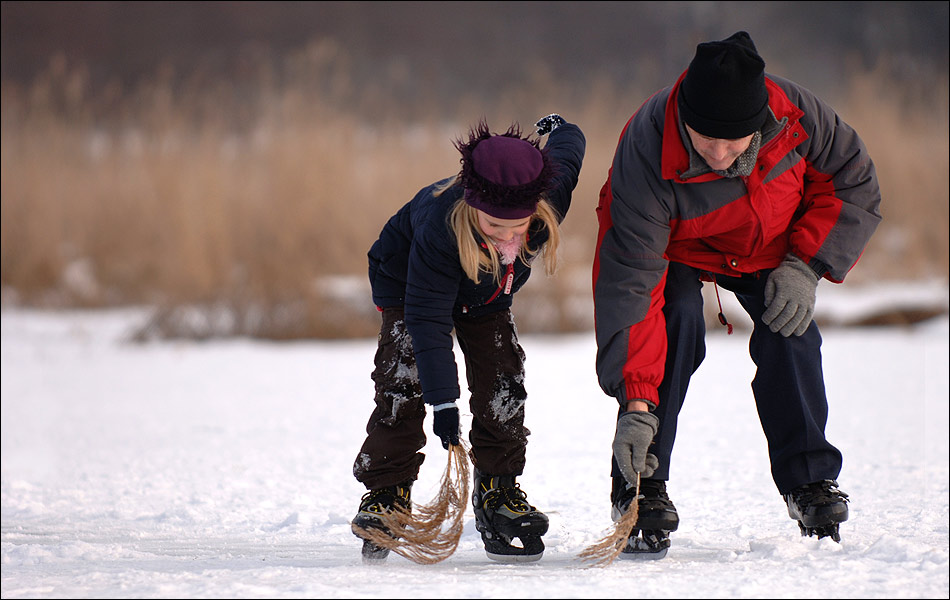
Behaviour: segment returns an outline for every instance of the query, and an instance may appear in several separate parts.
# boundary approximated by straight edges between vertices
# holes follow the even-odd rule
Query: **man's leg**
[[[690,379],[705,357],[705,327],[701,289],[700,272],[696,269],[677,263],[670,263],[664,293],[664,315],[666,323],[667,349],[664,377],[658,389],[659,401],[655,413],[660,422],[650,450],[658,459],[659,465],[649,479],[640,480],[638,506],[638,520],[623,555],[648,558],[663,558],[670,546],[669,532],[678,529],[678,513],[667,493],[665,482],[669,479],[671,456],[676,434],[678,416],[683,405]],[[638,488],[625,481],[614,458],[612,464],[612,516],[618,520],[633,501]]]
[[[676,436],[677,420],[685,399],[690,379],[705,357],[705,326],[703,310],[702,286],[699,270],[677,263],[670,263],[664,293],[664,314],[666,322],[668,345],[664,378],[658,390],[660,403],[654,413],[659,419],[659,427],[650,451],[658,458],[659,466],[651,478],[664,481],[669,479],[671,456]],[[614,460],[611,473],[614,478],[623,478]]]
[[[760,420],[767,439],[773,479],[780,493],[785,494],[804,484],[825,480],[836,480],[843,463],[841,453],[824,437],[828,408],[823,375],[821,349],[822,339],[817,324],[813,322],[802,335],[785,337],[770,330],[760,319],[764,311],[764,288],[767,277],[763,274],[757,278],[720,278],[720,285],[735,292],[737,298],[753,320],[754,326],[750,341],[750,355],[757,368],[752,388]]]

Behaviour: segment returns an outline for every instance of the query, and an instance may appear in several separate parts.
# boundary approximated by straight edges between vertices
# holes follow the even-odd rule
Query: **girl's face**
[[[530,224],[532,217],[527,217],[520,219],[502,219],[494,217],[480,210],[477,210],[477,217],[479,228],[483,234],[494,242],[502,243],[510,240],[516,236],[523,236],[526,232]]]
[[[729,139],[711,138],[698,133],[686,124],[690,140],[694,148],[712,169],[722,171],[728,169],[739,156],[748,148],[754,134],[736,139]]]

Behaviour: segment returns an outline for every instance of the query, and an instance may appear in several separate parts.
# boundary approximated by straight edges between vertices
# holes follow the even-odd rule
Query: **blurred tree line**
[[[281,70],[280,57],[315,40],[333,39],[344,47],[352,62],[348,67],[356,86],[381,77],[401,76],[402,85],[393,88],[394,102],[407,103],[435,96],[435,106],[451,106],[451,98],[476,91],[486,95],[528,75],[532,69],[545,69],[561,80],[575,82],[582,94],[592,75],[605,75],[618,81],[636,80],[643,88],[660,88],[687,66],[697,43],[724,37],[739,29],[750,31],[770,69],[830,94],[852,69],[871,69],[885,58],[894,83],[918,86],[933,74],[948,70],[948,2],[247,2],[7,2],[2,2],[2,80],[27,82],[41,72],[58,53],[88,66],[93,87],[117,81],[128,87],[153,76],[162,64],[181,77],[226,77],[255,84],[253,66],[270,59],[276,72]]]

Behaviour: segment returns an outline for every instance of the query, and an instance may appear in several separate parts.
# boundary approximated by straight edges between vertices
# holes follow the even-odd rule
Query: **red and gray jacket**
[[[593,272],[598,379],[603,390],[623,404],[635,398],[658,404],[657,389],[663,378],[667,346],[663,291],[669,261],[682,263],[713,274],[738,276],[776,267],[789,252],[795,254],[826,279],[840,283],[859,258],[881,218],[879,210],[880,191],[873,164],[860,137],[829,106],[807,90],[787,80],[769,75],[766,79],[771,115],[753,172],[747,177],[726,177],[710,172],[689,178],[690,156],[681,136],[676,97],[682,79],[648,99],[624,126],[597,209],[599,228]]]

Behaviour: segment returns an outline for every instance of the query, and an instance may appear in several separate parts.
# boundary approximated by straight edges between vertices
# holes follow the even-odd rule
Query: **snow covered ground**
[[[140,311],[45,313],[10,308],[2,315],[2,598],[105,597],[140,598],[215,597],[264,598],[436,598],[811,597],[948,598],[948,402],[948,320],[946,316],[905,328],[824,329],[824,365],[830,402],[829,437],[845,454],[840,487],[851,495],[851,519],[841,527],[842,543],[801,537],[771,481],[764,440],[750,393],[753,366],[747,355],[747,332],[710,331],[707,358],[694,379],[684,411],[669,490],[682,518],[667,559],[655,562],[618,561],[603,569],[580,562],[576,556],[609,528],[608,473],[615,404],[596,386],[593,335],[526,336],[529,440],[527,470],[520,480],[531,502],[551,517],[543,560],[529,565],[501,565],[486,559],[470,513],[458,552],[442,563],[422,567],[394,554],[381,566],[364,565],[348,524],[364,491],[350,473],[371,408],[374,341],[271,343],[243,340],[207,343],[173,342],[134,345],[122,341],[144,318]],[[445,452],[433,438],[413,498],[420,503],[431,498],[445,465]]]

